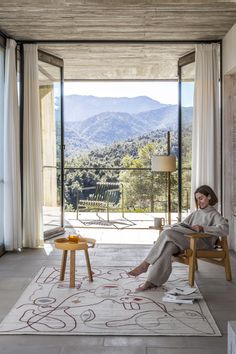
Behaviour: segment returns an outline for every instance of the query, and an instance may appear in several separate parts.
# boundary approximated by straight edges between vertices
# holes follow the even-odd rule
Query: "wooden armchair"
[[[195,270],[198,270],[197,260],[200,259],[210,263],[212,263],[223,266],[225,269],[226,278],[228,281],[232,281],[232,277],[230,261],[227,240],[227,236],[219,236],[214,249],[197,249],[197,240],[201,238],[205,238],[212,237],[211,235],[202,233],[194,233],[189,235],[184,235],[190,239],[190,247],[182,253],[174,256],[172,260],[185,264],[189,265],[189,270],[188,279],[190,286],[194,286],[194,280]]]

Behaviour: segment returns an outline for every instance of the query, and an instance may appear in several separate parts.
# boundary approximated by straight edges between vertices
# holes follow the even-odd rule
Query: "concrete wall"
[[[230,227],[230,247],[236,251],[236,171],[236,97],[236,23],[223,39],[223,117],[223,178],[223,208],[224,216],[228,218]]]
[[[40,107],[41,117],[42,139],[42,149],[43,171],[43,193],[44,191],[43,205],[49,207],[57,207],[57,185],[56,144],[56,129],[54,107],[54,96],[53,85],[40,85]],[[44,167],[49,166],[51,167]]]
[[[236,23],[231,29],[225,36],[223,39],[223,76],[227,74],[229,74],[233,72],[236,72]]]

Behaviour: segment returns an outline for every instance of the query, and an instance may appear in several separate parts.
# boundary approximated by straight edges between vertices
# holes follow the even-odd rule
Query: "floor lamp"
[[[152,156],[151,163],[151,169],[152,171],[161,172],[166,172],[167,174],[167,189],[168,187],[167,198],[168,218],[168,224],[171,224],[171,188],[170,177],[170,173],[176,170],[176,157],[170,154],[169,131],[168,134],[168,155],[162,155]]]

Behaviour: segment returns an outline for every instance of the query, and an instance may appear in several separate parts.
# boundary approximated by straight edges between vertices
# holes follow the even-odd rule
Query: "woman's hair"
[[[212,189],[212,188],[207,185],[204,185],[200,186],[196,189],[194,195],[196,204],[197,206],[196,193],[200,193],[208,197],[209,196],[210,196],[209,203],[212,207],[213,206],[217,203],[218,203],[218,199],[215,193]]]

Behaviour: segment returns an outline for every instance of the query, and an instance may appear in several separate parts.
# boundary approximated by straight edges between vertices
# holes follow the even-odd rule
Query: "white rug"
[[[174,287],[187,284],[186,267],[175,263],[171,277],[164,287],[137,293],[133,292],[137,286],[144,282],[146,275],[135,278],[127,275],[127,269],[114,267],[104,268],[93,268],[94,273],[94,281],[89,283],[85,268],[77,268],[76,279],[77,288],[70,290],[68,282],[69,277],[67,273],[64,283],[59,281],[59,270],[55,268],[42,268],[26,289],[20,298],[0,325],[0,334],[16,334],[87,335],[132,335],[151,336],[155,335],[174,336],[221,336],[220,332],[204,300],[199,300],[192,304],[178,304],[161,302],[164,291]]]

